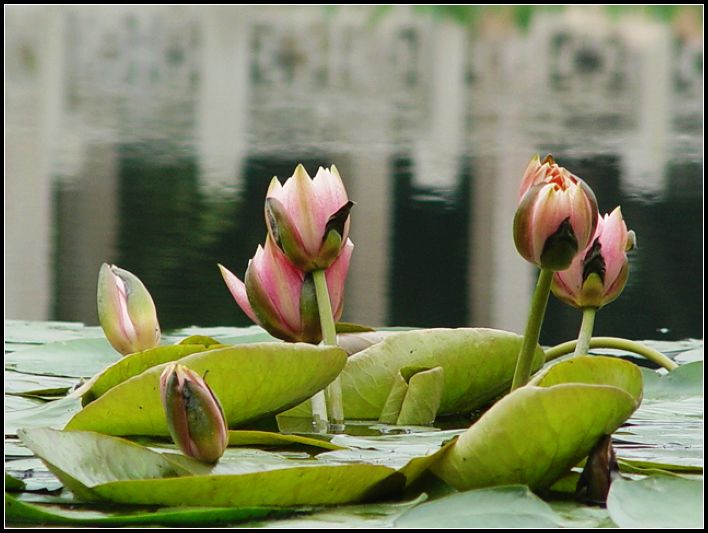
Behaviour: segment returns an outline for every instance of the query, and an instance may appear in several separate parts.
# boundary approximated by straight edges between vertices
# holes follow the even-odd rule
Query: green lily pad
[[[5,393],[7,394],[23,396],[42,399],[65,395],[70,389],[76,385],[78,380],[76,378],[72,378],[53,376],[43,376],[10,371],[5,371]]]
[[[341,375],[345,418],[351,419],[379,419],[400,369],[408,367],[431,368],[442,367],[445,379],[438,415],[466,413],[484,406],[510,387],[522,340],[521,336],[505,331],[482,328],[440,329],[401,331],[350,357]],[[304,405],[287,412],[284,416],[309,416],[309,407]],[[542,366],[544,359],[543,349],[537,347],[533,364],[534,371]]]
[[[62,431],[46,428],[19,429],[18,436],[27,447],[44,462],[52,473],[79,498],[88,500],[97,499],[90,487],[117,480],[170,477],[189,473],[184,469],[180,468],[158,453],[126,440],[85,431]]]
[[[378,420],[382,423],[400,425],[424,425],[433,423],[438,411],[443,393],[444,383],[444,373],[443,368],[439,366],[431,369],[411,367],[402,368],[396,376],[394,383]]]
[[[703,481],[666,476],[652,476],[638,481],[619,479],[612,483],[607,500],[607,508],[611,518],[618,526],[642,529],[652,528],[703,528]]]
[[[702,396],[703,392],[703,361],[697,361],[682,365],[665,375],[660,374],[654,370],[642,369],[644,381],[644,394],[646,398],[655,399],[679,399],[694,396]]]
[[[114,527],[145,525],[206,526],[226,525],[252,520],[292,515],[295,511],[273,507],[265,507],[193,508],[185,507],[160,509],[156,511],[147,511],[111,513],[89,510],[66,509],[59,507],[33,504],[21,501],[6,493],[5,502],[5,521],[12,526],[18,524],[94,526]]]
[[[323,388],[337,376],[346,361],[346,353],[337,347],[320,347],[299,343],[258,343],[222,348],[190,355],[180,359],[180,363],[203,375],[207,373],[207,381],[223,406],[229,428],[265,415],[276,413],[300,402]],[[74,416],[65,428],[97,431],[113,435],[168,435],[167,427],[159,391],[159,377],[166,365],[158,365],[113,387]]]
[[[372,489],[395,473],[391,468],[377,465],[355,464],[350,465],[294,467],[236,475],[211,475],[164,479],[150,479],[113,482],[93,487],[93,491],[103,500],[127,504],[214,506],[273,506],[286,507],[300,505],[334,505],[365,500]]]
[[[229,433],[229,446],[285,446],[298,445],[330,450],[339,450],[346,449],[346,447],[331,443],[327,440],[297,435],[249,430],[231,430]]]
[[[100,327],[86,327],[83,323],[77,322],[42,321],[6,320],[4,323],[4,339],[6,343],[27,344],[43,344],[52,342],[73,340],[83,338],[97,338],[102,337],[103,333]]]
[[[585,457],[601,436],[613,433],[636,409],[641,399],[641,373],[634,364],[607,357],[580,356],[554,365],[531,385],[517,389],[498,402],[464,433],[432,469],[437,476],[460,490],[512,484],[524,484],[535,490],[548,487]],[[600,384],[605,380],[613,385]],[[562,382],[570,378],[575,382]]]
[[[137,375],[152,367],[165,363],[177,360],[192,354],[203,352],[210,349],[209,345],[221,347],[208,337],[194,336],[187,339],[182,344],[158,347],[128,355],[115,362],[94,378],[89,388],[83,393],[82,402],[86,405],[103,395],[110,389],[132,377]],[[195,341],[201,341],[198,345]]]
[[[395,521],[395,527],[428,529],[433,528],[512,528],[516,527],[535,528],[553,528],[562,526],[561,518],[552,510],[550,506],[531,492],[528,487],[515,485],[475,490],[449,495],[434,501],[424,503],[406,512]]]
[[[185,475],[191,471],[168,457],[123,439],[86,431],[59,431],[47,429],[33,429],[19,432],[22,440],[77,497],[90,501],[99,500],[129,504],[179,506],[183,505],[219,507],[319,505],[349,503],[370,497],[382,482],[400,489],[404,482],[403,476],[387,466],[361,464],[347,465],[321,465],[312,461],[309,466],[284,467],[278,463],[270,470],[235,474]]]
[[[4,422],[5,435],[16,435],[19,427],[46,427],[59,428],[64,426],[81,408],[79,399],[68,396],[63,398],[33,406],[29,408],[10,411],[5,413]],[[24,398],[15,398],[21,400]]]
[[[5,473],[5,490],[12,492],[17,492],[21,491],[25,489],[25,483],[21,480]]]
[[[105,338],[91,338],[47,343],[41,346],[7,354],[5,359],[6,367],[16,371],[31,374],[87,378],[99,372],[109,365],[120,359],[121,355],[111,346]]]
[[[249,527],[276,527],[280,529],[298,529],[302,530],[356,528],[391,528],[396,518],[408,510],[427,500],[428,496],[424,493],[409,501],[395,502],[370,503],[354,505],[345,505],[324,508],[307,514],[296,515],[292,517],[266,523],[262,522],[254,522],[243,525]]]

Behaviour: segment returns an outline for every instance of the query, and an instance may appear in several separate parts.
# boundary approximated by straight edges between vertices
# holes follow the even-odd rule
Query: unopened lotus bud
[[[161,396],[166,415],[168,430],[174,442],[184,454],[204,462],[214,463],[222,456],[228,444],[228,432],[223,410],[219,401],[201,376],[185,366],[178,364],[170,364],[163,372],[160,378],[160,386]]]
[[[97,293],[97,306],[99,321],[108,340],[117,351],[124,355],[149,349],[158,345],[160,340],[160,328],[154,303],[150,294],[138,277],[131,273],[115,266],[104,263],[100,268]]]
[[[598,216],[596,199],[590,187],[582,180],[554,162],[551,156],[547,156],[541,163],[536,156],[531,162],[525,173],[520,191],[522,196],[514,218],[514,238],[517,249],[524,258],[542,268],[558,271],[567,269],[576,255],[588,246],[596,228]]]

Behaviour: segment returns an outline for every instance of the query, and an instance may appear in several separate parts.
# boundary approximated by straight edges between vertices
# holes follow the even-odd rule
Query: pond
[[[623,296],[599,314],[595,334],[671,340],[702,336],[703,81],[701,20],[690,10],[665,20],[637,13],[612,14],[603,9],[467,10],[350,7],[326,8],[145,6],[16,6],[6,11],[6,318],[96,323],[95,290],[99,264],[110,261],[139,275],[154,296],[163,328],[249,324],[226,290],[215,264],[222,263],[240,276],[264,234],[262,199],[271,176],[288,177],[300,161],[313,173],[319,165],[336,164],[354,201],[352,237],[356,245],[347,290],[344,320],[379,326],[488,326],[522,332],[535,273],[515,252],[510,237],[519,179],[531,154],[548,152],[594,187],[604,213],[620,204],[629,227],[637,232],[639,246],[631,256],[631,276]],[[576,312],[552,301],[541,341],[550,344],[573,338],[580,322]]]

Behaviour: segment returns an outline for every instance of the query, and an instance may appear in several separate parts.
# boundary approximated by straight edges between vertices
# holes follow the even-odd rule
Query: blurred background
[[[163,329],[192,325],[248,325],[219,276],[218,261],[240,276],[265,233],[262,210],[265,191],[272,175],[288,178],[299,161],[314,175],[319,165],[337,164],[355,206],[352,215],[352,238],[356,245],[348,281],[344,320],[374,325],[441,326],[489,326],[522,332],[536,273],[515,251],[511,229],[520,178],[531,155],[549,153],[595,189],[602,213],[621,205],[628,227],[636,231],[639,247],[631,255],[631,275],[623,296],[598,314],[595,333],[633,338],[674,339],[703,336],[703,13],[702,6],[598,7],[429,7],[23,6],[5,7],[5,318],[96,322],[95,291],[99,264],[110,261],[139,275],[154,296]],[[575,337],[580,319],[578,312],[551,299],[541,341],[551,344]]]

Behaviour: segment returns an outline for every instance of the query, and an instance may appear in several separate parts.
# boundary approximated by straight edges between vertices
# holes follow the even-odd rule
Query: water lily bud
[[[160,330],[155,306],[150,294],[138,277],[127,271],[105,263],[100,268],[97,293],[97,305],[99,321],[108,340],[117,351],[124,355],[152,348],[158,345],[160,340]]]
[[[244,312],[254,322],[268,331],[271,335],[290,342],[305,342],[317,344],[322,340],[322,336],[314,284],[312,275],[294,267],[268,236],[264,247],[259,246],[254,257],[250,260],[245,277],[245,283],[223,266],[219,265],[221,273],[233,297]],[[344,295],[344,286],[354,245],[348,239],[340,254],[325,271],[329,295],[335,320],[339,319],[343,311]]]
[[[576,256],[567,270],[554,273],[551,288],[555,296],[572,306],[580,308],[592,307],[599,308],[615,300],[621,293],[627,282],[629,270],[629,261],[626,253],[636,245],[635,233],[628,230],[618,206],[612,213],[600,218],[591,244],[581,253]]]
[[[166,416],[169,433],[175,443],[184,454],[204,462],[212,463],[217,461],[223,454],[228,444],[228,432],[224,414],[220,403],[204,379],[195,372],[180,364],[171,364],[165,368],[160,378],[161,397]]]
[[[293,175],[283,185],[274,177],[268,190],[265,205],[265,216],[269,234],[274,243],[281,249],[289,261],[298,268],[306,272],[329,267],[337,258],[347,241],[350,219],[349,212],[354,204],[349,200],[340,176],[334,164],[329,170],[320,167],[314,179],[310,177],[302,165],[298,165]]]
[[[522,196],[514,218],[514,238],[517,249],[524,258],[542,268],[558,271],[568,268],[576,254],[588,246],[597,224],[597,203],[593,192],[585,182],[562,167],[558,166],[549,154],[541,163],[537,156],[532,159],[523,178],[520,192]]]

